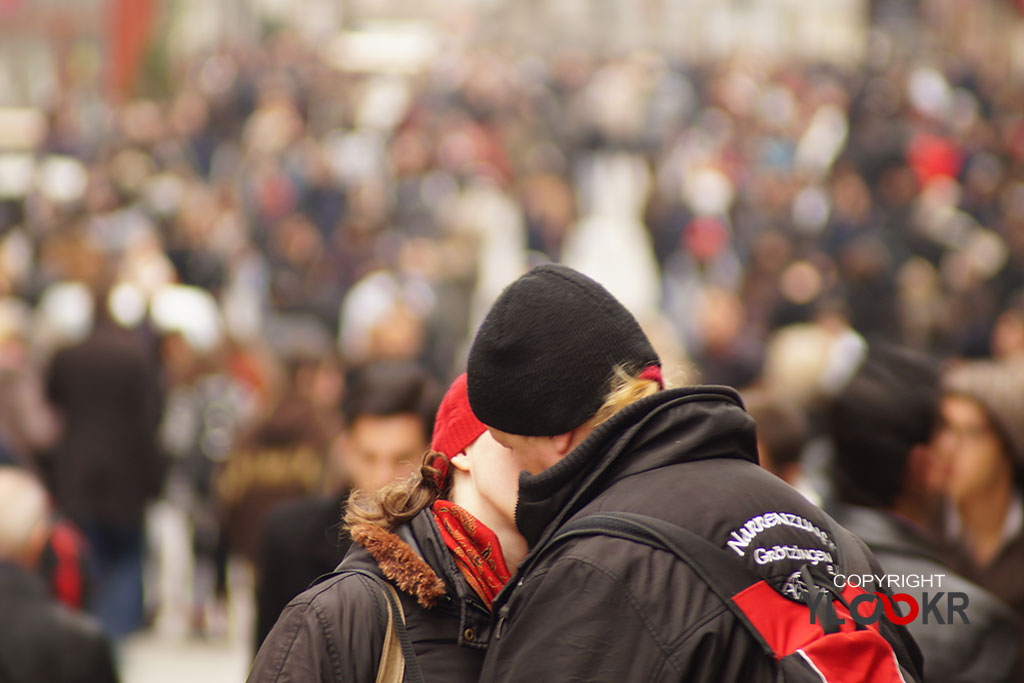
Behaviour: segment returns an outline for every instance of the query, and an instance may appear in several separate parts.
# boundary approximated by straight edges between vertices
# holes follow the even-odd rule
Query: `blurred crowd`
[[[213,632],[225,628],[224,595],[232,581],[258,585],[261,521],[274,505],[314,494],[334,499],[352,478],[340,463],[351,369],[380,361],[414,361],[441,386],[461,370],[472,331],[503,286],[533,264],[554,259],[599,279],[637,315],[659,348],[669,379],[761,388],[808,424],[780,448],[804,460],[803,484],[811,495],[827,495],[830,486],[820,450],[809,448],[823,403],[843,387],[871,343],[893,342],[943,360],[997,358],[1018,396],[1016,420],[1024,422],[1024,289],[1024,83],[1003,66],[954,58],[907,59],[879,50],[860,69],[739,59],[687,65],[647,52],[608,60],[570,50],[544,57],[444,48],[417,74],[348,72],[285,31],[258,48],[223,49],[180,66],[169,97],[109,103],[67,89],[47,113],[45,131],[29,152],[0,155],[0,461],[31,469],[49,485],[65,540],[53,543],[51,567],[91,556],[80,590],[63,595],[66,602],[93,605],[110,633],[120,637],[152,618],[169,629]]]

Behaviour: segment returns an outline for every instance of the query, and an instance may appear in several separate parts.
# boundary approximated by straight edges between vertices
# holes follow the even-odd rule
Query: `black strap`
[[[396,628],[405,664],[404,682],[409,683],[424,683],[424,678],[418,663],[418,660],[406,630],[401,606],[395,599],[382,578],[369,570],[357,569],[340,569],[317,580],[318,582],[330,577],[356,574],[368,578],[376,584],[385,598],[392,616],[392,620]]]
[[[766,655],[775,657],[774,651],[748,617],[731,598],[736,594],[760,580],[747,567],[707,540],[691,531],[672,523],[645,515],[625,512],[603,512],[576,518],[565,525],[550,541],[551,545],[571,537],[600,534],[629,540],[672,553],[687,564],[722,601],[760,644]]]
[[[664,520],[636,513],[620,512],[601,512],[573,519],[555,534],[540,552],[534,553],[530,560],[530,566],[557,543],[568,538],[598,534],[625,539],[672,553],[687,564],[725,604],[761,646],[766,654],[775,658],[775,652],[747,616],[732,599],[734,595],[761,580],[754,572],[724,550],[690,530]],[[882,619],[879,627],[890,634],[885,639],[895,652],[899,663],[912,672],[920,671],[915,658],[910,655],[899,632],[904,629]],[[809,588],[822,585],[812,580]],[[803,580],[813,579],[806,572]],[[828,585],[824,589],[834,592]]]

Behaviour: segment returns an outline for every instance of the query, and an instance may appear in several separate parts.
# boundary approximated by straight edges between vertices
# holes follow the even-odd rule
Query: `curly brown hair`
[[[435,451],[429,449],[425,454],[420,469],[405,480],[393,482],[374,492],[367,492],[356,490],[350,496],[344,519],[345,526],[350,529],[359,524],[368,524],[392,529],[410,520],[423,509],[431,505],[437,500],[449,494],[450,488],[450,479],[442,488],[438,483],[439,471],[432,464],[437,457],[447,457]]]

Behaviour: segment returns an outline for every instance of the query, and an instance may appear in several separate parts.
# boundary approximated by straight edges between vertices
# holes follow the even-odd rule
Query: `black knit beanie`
[[[634,373],[661,362],[634,316],[601,285],[573,269],[549,263],[533,269],[508,286],[493,305],[478,330],[468,357],[468,390],[471,409],[484,424],[507,433],[530,436],[552,436],[569,432],[595,415],[608,393],[617,365]]]

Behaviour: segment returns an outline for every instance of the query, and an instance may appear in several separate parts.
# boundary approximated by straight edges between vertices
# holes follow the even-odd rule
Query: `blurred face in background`
[[[403,360],[414,359],[421,354],[425,344],[425,332],[423,320],[407,307],[399,304],[380,321],[372,330],[370,347],[375,359],[398,359]]]
[[[1015,358],[1024,357],[1024,312],[1017,310],[1008,310],[999,316],[992,334],[992,355],[998,358]]]
[[[340,456],[351,486],[362,491],[372,492],[393,481],[406,478],[416,470],[428,445],[424,432],[424,424],[419,416],[412,414],[401,414],[389,416],[365,415],[357,417],[342,437]]]
[[[1013,475],[1012,466],[1001,441],[981,406],[971,399],[958,396],[945,396],[940,404],[940,424],[936,435],[934,454],[937,462],[938,476],[942,479],[946,493],[957,503],[978,496],[984,496],[1004,486],[1012,486]]]

